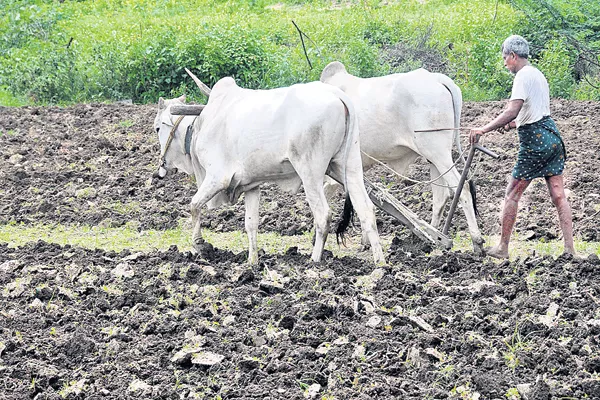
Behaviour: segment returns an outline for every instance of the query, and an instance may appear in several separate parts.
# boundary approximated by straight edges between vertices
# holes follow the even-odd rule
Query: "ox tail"
[[[336,231],[336,240],[338,245],[343,244],[345,247],[345,234],[348,228],[352,221],[354,214],[354,209],[350,197],[348,193],[346,193],[343,211],[342,214],[342,218],[338,224]]]
[[[452,99],[454,120],[454,134],[455,134],[454,138],[458,153],[461,155],[463,162],[466,162],[466,158],[463,153],[462,147],[460,141],[460,122],[462,107],[462,93],[460,89],[454,82],[452,79],[445,75],[440,73],[434,73],[439,83],[440,83],[448,90],[451,95]]]
[[[353,143],[358,140],[358,117],[349,97],[342,91],[329,85],[330,90],[335,92],[344,106],[345,124],[345,135],[344,152],[342,164],[343,182],[345,193],[345,199],[344,208],[342,214],[342,218],[336,229],[336,235],[337,243],[341,243],[345,245],[345,233],[348,227],[351,223],[354,215],[354,210],[348,190],[346,167],[351,149]]]
[[[466,158],[463,152],[460,140],[460,122],[462,107],[462,93],[459,87],[454,82],[452,79],[445,75],[440,73],[434,73],[439,82],[450,92],[452,99],[454,119],[454,137],[457,150],[465,164],[466,164]],[[476,199],[476,188],[475,184],[472,180],[468,180],[469,188],[471,194],[475,215],[479,216]]]
[[[477,203],[476,186],[473,180],[469,179],[468,181],[470,193],[471,194],[474,212],[477,218],[479,216],[479,212],[477,207]]]

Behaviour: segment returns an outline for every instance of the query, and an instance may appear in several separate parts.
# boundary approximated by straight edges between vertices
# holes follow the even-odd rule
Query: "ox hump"
[[[226,90],[231,87],[237,87],[237,85],[235,81],[232,77],[225,77],[221,79],[213,86],[213,90]]]
[[[336,61],[329,63],[323,70],[321,74],[320,79],[321,82],[325,82],[335,75],[339,73],[347,73],[345,66],[340,62]]]

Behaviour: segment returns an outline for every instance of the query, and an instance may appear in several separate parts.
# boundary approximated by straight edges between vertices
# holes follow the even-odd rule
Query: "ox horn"
[[[188,74],[195,82],[199,88],[202,93],[208,97],[210,96],[211,90],[209,87],[199,80],[199,78],[194,75],[191,71],[186,68],[185,69],[185,70]]]

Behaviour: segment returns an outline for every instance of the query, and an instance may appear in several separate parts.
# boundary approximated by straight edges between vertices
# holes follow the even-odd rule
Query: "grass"
[[[94,227],[82,225],[38,224],[35,225],[9,224],[0,226],[0,242],[7,243],[11,247],[23,246],[27,243],[42,240],[53,243],[91,248],[101,248],[106,250],[119,252],[126,248],[135,251],[147,252],[155,250],[166,250],[174,244],[182,251],[191,251],[191,230],[185,220],[178,228],[163,231],[151,230],[139,232],[133,225],[116,228]],[[301,253],[310,254],[312,247],[312,233],[307,233],[301,236],[283,236],[270,232],[258,234],[258,246],[270,254],[282,254],[295,245]],[[511,243],[510,254],[511,259],[535,254],[539,256],[548,255],[556,257],[562,254],[563,246],[561,241],[540,242],[519,240],[516,235]],[[203,237],[217,248],[237,252],[247,251],[248,246],[245,232],[216,232],[204,228]],[[328,236],[326,248],[339,257],[352,256],[370,259],[370,252],[360,252],[360,234],[354,234],[348,238],[347,247],[338,246],[333,235]],[[593,253],[600,255],[600,243],[576,240],[575,246],[578,253],[584,257]],[[453,251],[471,252],[472,246],[468,233],[461,234],[455,237]],[[384,249],[388,249],[392,238],[383,236],[382,241]],[[494,244],[498,241],[498,237],[485,237],[486,243]],[[439,254],[440,250],[434,250],[434,254]]]
[[[170,246],[175,245],[182,251],[188,251],[192,249],[191,240],[191,229],[183,223],[177,228],[165,231],[151,230],[138,232],[133,225],[116,228],[94,227],[79,225],[39,224],[35,225],[11,224],[0,226],[0,242],[8,243],[10,247],[22,246],[27,243],[42,240],[63,245],[79,246],[92,249],[97,248],[119,252],[124,249],[146,252],[156,250],[167,250]],[[282,236],[275,233],[268,232],[258,234],[258,247],[270,254],[283,254],[291,247],[298,247],[299,251],[309,255],[312,248],[312,236],[309,232],[300,236]],[[219,232],[203,229],[202,233],[205,240],[220,249],[236,252],[248,251],[248,244],[245,232],[236,231],[230,232]],[[337,246],[334,235],[330,235],[326,247],[337,256],[351,255],[356,256],[360,245],[360,235],[355,235],[349,238],[347,247]],[[370,257],[370,252],[363,252],[363,256]]]
[[[558,257],[564,252],[564,246],[562,240],[542,241],[528,240],[524,240],[516,233],[511,236],[511,242],[509,248],[509,256],[511,260],[518,258],[523,258],[532,255],[542,256],[547,255]],[[575,249],[578,254],[585,257],[590,254],[595,254],[600,256],[600,242],[587,242],[575,238]],[[462,233],[453,238],[454,243],[453,250],[470,251],[472,248],[470,238],[467,233]],[[484,236],[485,247],[495,245],[501,240],[499,235]]]
[[[16,97],[5,88],[4,87],[0,87],[0,105],[5,106],[14,107],[27,105],[28,103]]]

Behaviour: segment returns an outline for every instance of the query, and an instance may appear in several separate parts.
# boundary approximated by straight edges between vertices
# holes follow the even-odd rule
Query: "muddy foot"
[[[568,251],[564,251],[562,255],[564,257],[568,259],[578,260],[582,260],[584,258],[574,252]]]
[[[509,257],[508,251],[504,251],[498,248],[498,246],[493,246],[495,247],[487,248],[485,252],[488,256],[499,259],[508,259]]]

